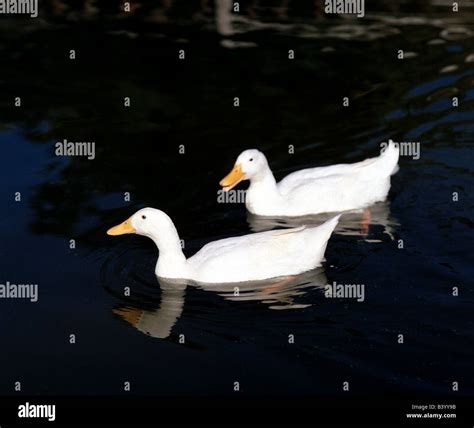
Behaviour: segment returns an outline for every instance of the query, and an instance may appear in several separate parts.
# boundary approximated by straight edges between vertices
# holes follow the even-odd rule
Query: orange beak
[[[235,164],[235,165],[231,172],[220,181],[219,183],[223,188],[224,191],[229,191],[243,180],[245,179],[245,174],[242,170],[242,168],[240,164]]]
[[[130,217],[129,219],[128,219],[122,223],[109,229],[107,232],[108,235],[115,236],[119,235],[136,233],[136,229],[132,226],[131,219]]]

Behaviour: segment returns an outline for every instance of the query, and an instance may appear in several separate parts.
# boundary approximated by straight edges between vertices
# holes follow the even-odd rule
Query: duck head
[[[219,182],[224,191],[228,191],[244,180],[251,180],[257,178],[261,175],[265,174],[268,170],[268,163],[264,154],[256,149],[250,149],[244,151],[239,155],[231,172]]]
[[[127,234],[136,234],[148,237],[156,244],[160,253],[155,270],[156,275],[165,278],[186,278],[185,264],[186,259],[182,251],[180,238],[172,221],[168,215],[160,210],[152,208],[145,208],[138,211],[129,218],[120,224],[109,229],[106,234],[113,236]]]
[[[154,239],[158,239],[158,233],[168,230],[171,226],[174,229],[172,222],[168,215],[158,209],[150,208],[145,208],[138,211],[129,218],[120,224],[111,228],[107,232],[108,235],[114,236],[126,234],[136,234],[148,237]]]

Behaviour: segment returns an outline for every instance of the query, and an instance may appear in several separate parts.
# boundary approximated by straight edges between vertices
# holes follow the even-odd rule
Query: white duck
[[[277,183],[269,167],[265,155],[256,149],[246,150],[239,155],[233,169],[220,183],[224,191],[228,191],[243,180],[250,180],[250,185],[246,193],[246,206],[249,212],[261,216],[299,216],[329,212],[337,212],[362,208],[385,199],[390,189],[390,176],[398,171],[399,149],[391,140],[386,149],[377,157],[351,164],[340,164],[323,167],[304,169],[290,174],[281,181]]]
[[[168,215],[157,209],[145,208],[140,210],[124,222],[108,230],[107,235],[118,235],[134,233],[152,238],[160,252],[154,273],[160,278],[171,279],[184,279],[204,283],[220,283],[259,280],[299,274],[312,269],[319,265],[323,259],[327,243],[338,222],[339,215],[316,227],[304,227],[280,230],[275,230],[219,240],[207,244],[193,256],[186,260],[182,251],[179,237],[176,228]]]

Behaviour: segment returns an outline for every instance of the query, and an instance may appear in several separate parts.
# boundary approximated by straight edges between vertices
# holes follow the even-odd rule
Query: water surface
[[[473,394],[473,307],[472,212],[474,116],[474,89],[472,13],[452,14],[447,7],[403,3],[393,11],[382,1],[361,20],[328,18],[310,5],[248,4],[238,19],[229,14],[226,1],[201,9],[197,3],[169,2],[155,10],[147,4],[139,15],[121,21],[112,10],[52,12],[48,19],[23,28],[5,22],[0,43],[1,133],[2,155],[0,281],[39,283],[39,303],[1,300],[2,340],[0,394],[12,394],[14,381],[21,380],[24,394],[122,394],[124,381],[131,381],[133,394],[168,395],[232,395],[235,380],[240,382],[242,394],[309,395],[341,395],[343,381],[350,381],[352,394],[451,394],[452,381],[459,381],[462,394]],[[324,216],[288,221],[252,218],[241,204],[218,204],[218,183],[243,149],[258,148],[264,151],[277,178],[301,168],[357,161],[376,155],[387,139],[421,142],[420,158],[403,156],[387,201],[363,211],[346,215],[328,245],[324,266],[294,279],[245,286],[237,297],[233,288],[160,284],[153,275],[157,252],[152,242],[139,236],[107,237],[105,231],[145,205],[160,208],[173,217],[189,257],[211,240],[287,225],[323,222]],[[96,159],[55,157],[53,144],[66,138],[71,141],[96,141]],[[365,284],[365,301],[325,298],[325,284]],[[11,107],[17,96],[22,97],[22,108]],[[399,48],[408,53],[403,61],[396,58]],[[70,48],[77,51],[76,61],[68,60]],[[177,59],[180,48],[186,51],[186,61]],[[123,107],[124,97],[131,97],[131,108]],[[343,96],[350,98],[350,107],[342,107]],[[295,50],[295,60],[288,60],[288,50]],[[240,97],[240,108],[233,107],[234,97]],[[459,287],[459,297],[452,296],[453,287]],[[21,202],[15,202],[15,192],[21,192]],[[72,333],[77,343],[68,343]]]

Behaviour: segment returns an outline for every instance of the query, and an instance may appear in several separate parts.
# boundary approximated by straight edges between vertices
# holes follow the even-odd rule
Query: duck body
[[[299,274],[313,269],[321,264],[329,238],[338,222],[339,215],[316,227],[303,227],[280,230],[274,230],[219,240],[207,244],[187,260],[182,252],[178,234],[172,221],[164,212],[151,208],[146,208],[137,212],[129,219],[108,231],[108,235],[118,235],[126,233],[137,233],[151,238],[157,246],[160,253],[154,273],[160,278],[189,280],[201,283],[234,283],[261,280]]]
[[[327,243],[338,222],[339,217],[335,217],[319,226],[315,227],[306,227],[278,230],[274,230],[225,239],[209,243],[187,261],[188,276],[204,283],[215,282],[237,282],[259,280],[300,274],[319,266],[324,258]]]
[[[248,150],[242,153],[237,160],[233,173],[238,176],[238,170],[251,182],[246,194],[246,207],[252,214],[260,216],[300,216],[330,212],[337,212],[362,208],[385,199],[390,189],[390,177],[398,170],[399,149],[391,141],[387,148],[380,156],[351,164],[341,164],[324,167],[310,168],[291,173],[277,184],[264,155],[257,150]],[[229,190],[233,187],[232,176],[229,185],[223,188]],[[228,185],[226,180],[232,173],[220,182]]]

